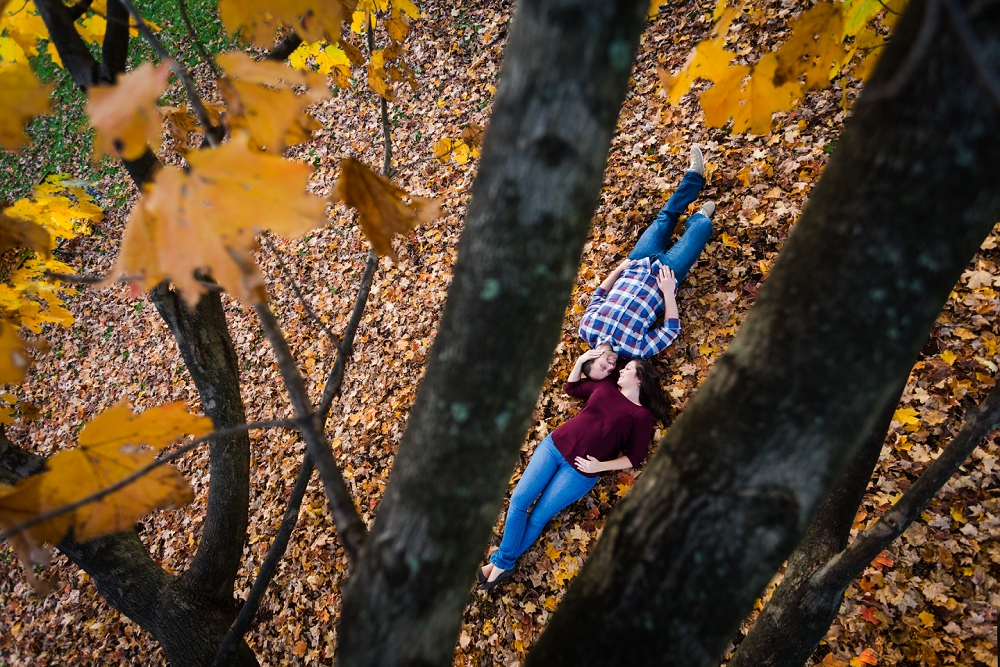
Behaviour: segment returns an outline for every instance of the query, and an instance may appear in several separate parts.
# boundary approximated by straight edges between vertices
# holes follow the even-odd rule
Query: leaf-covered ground
[[[735,137],[703,127],[702,113],[690,94],[679,107],[667,107],[657,93],[656,65],[676,68],[710,27],[711,2],[663,7],[644,36],[633,81],[611,152],[604,190],[564,328],[514,479],[539,441],[581,407],[562,393],[562,383],[582,348],[574,332],[590,294],[632,245],[681,178],[692,141],[705,148],[710,180],[703,196],[718,201],[713,240],[679,293],[683,333],[660,361],[679,412],[736,333],[836,142],[857,84],[810,95],[796,112],[777,116],[773,135]],[[510,3],[463,4],[425,2],[409,42],[410,63],[421,73],[417,91],[401,88],[391,110],[398,184],[417,195],[441,197],[446,216],[395,242],[399,263],[381,262],[343,390],[331,416],[328,433],[366,521],[373,521],[437,326],[476,165],[429,161],[435,141],[458,136],[468,122],[486,126],[510,19]],[[816,663],[997,666],[996,621],[1000,597],[1000,471],[996,444],[992,440],[976,453],[909,530],[849,588],[840,615],[813,658]],[[78,319],[72,330],[45,333],[52,345],[15,394],[42,407],[43,418],[11,428],[11,438],[45,455],[73,445],[83,424],[124,397],[140,410],[178,399],[197,409],[199,400],[170,335],[147,298],[122,288],[83,291],[68,303]],[[998,369],[1000,233],[987,242],[952,295],[911,377],[855,528],[871,525],[959,429],[964,412],[984,398]],[[88,578],[61,558],[42,575],[58,587],[45,598],[33,593],[9,550],[0,553],[0,665],[163,665],[164,657],[149,635],[105,604]],[[516,665],[543,628],[633,477],[607,474],[587,497],[556,518],[536,546],[524,554],[514,580],[490,593],[472,592],[456,650],[456,665]],[[346,555],[338,545],[315,478],[300,515],[298,528],[249,640],[264,665],[332,663]],[[269,249],[259,255],[276,311],[316,397],[333,360],[333,344],[299,305],[288,281],[298,281],[311,305],[336,332],[344,328],[368,249],[351,215],[338,207],[329,226],[297,241],[270,239],[289,269],[286,275]],[[341,156],[382,164],[377,99],[359,83],[315,110],[324,128],[291,154],[318,167],[311,186],[318,194],[330,192]],[[279,522],[305,445],[288,432],[255,432],[249,539],[236,594],[245,596]],[[153,556],[169,571],[182,571],[198,543],[207,488],[207,449],[189,456],[181,466],[195,486],[196,501],[182,509],[155,513],[141,521],[141,536]],[[252,312],[227,299],[250,420],[290,415],[274,359]],[[94,236],[77,238],[58,253],[82,273],[101,274],[112,266],[126,213],[119,195],[136,196],[123,173],[105,174],[96,185],[110,214]],[[797,4],[761,4],[736,25],[740,58],[755,59],[783,38],[782,28]]]

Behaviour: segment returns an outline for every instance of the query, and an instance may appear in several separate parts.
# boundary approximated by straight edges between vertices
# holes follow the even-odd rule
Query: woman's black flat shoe
[[[483,568],[477,568],[476,575],[477,581],[481,584],[485,584],[487,581],[487,577],[483,573]]]
[[[495,580],[487,581],[479,586],[477,590],[484,591],[488,591],[495,587],[498,584],[511,578],[516,570],[512,569],[503,571]]]

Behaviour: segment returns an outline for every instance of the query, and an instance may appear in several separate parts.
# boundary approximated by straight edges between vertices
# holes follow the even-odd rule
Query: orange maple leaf
[[[133,71],[120,77],[115,86],[94,86],[88,90],[87,112],[97,133],[94,143],[95,156],[105,153],[129,160],[133,160],[141,156],[149,145],[155,149],[160,145],[162,133],[162,119],[157,109],[157,101],[166,89],[170,71],[170,61],[166,61],[157,66],[145,62]]]
[[[434,199],[411,196],[409,205],[400,199],[407,194],[364,165],[351,159],[341,161],[341,172],[334,186],[333,197],[342,200],[347,205],[358,210],[362,229],[377,255],[397,259],[391,245],[391,237],[397,233],[405,233],[418,224],[428,222],[438,217],[440,213],[440,204]]]

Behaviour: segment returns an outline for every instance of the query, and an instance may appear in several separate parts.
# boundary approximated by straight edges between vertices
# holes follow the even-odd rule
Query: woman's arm
[[[576,457],[575,462],[575,467],[582,472],[587,473],[599,473],[609,471],[626,469],[634,466],[628,456],[622,456],[616,459],[609,461],[600,461],[589,455],[586,459],[580,457]]]
[[[583,364],[589,360],[595,360],[604,354],[603,350],[592,349],[583,353],[577,360],[566,382],[573,383],[578,382],[581,380]]]

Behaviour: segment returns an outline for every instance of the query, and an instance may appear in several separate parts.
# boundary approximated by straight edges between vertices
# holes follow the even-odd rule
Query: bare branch
[[[198,37],[188,12],[186,0],[177,0],[179,9],[187,31],[189,36],[201,58],[213,73],[217,79],[222,77],[222,73],[216,63]]]
[[[155,469],[178,458],[198,446],[216,438],[226,437],[250,430],[269,428],[299,428],[299,418],[254,422],[215,431],[192,441],[168,454],[157,459],[115,483],[76,501],[39,514],[32,518],[14,525],[0,533],[0,539],[5,540],[16,534],[45,521],[67,513],[85,505],[99,500],[131,484]]]
[[[171,69],[180,79],[184,87],[190,102],[205,130],[205,135],[211,146],[215,147],[220,143],[216,133],[221,129],[212,125],[205,107],[197,91],[195,84],[186,69],[180,65],[176,59],[171,57],[162,44],[152,32],[130,0],[118,0],[128,11],[137,24],[140,32],[161,59],[171,61]]]
[[[272,51],[264,58],[268,60],[282,61],[289,57],[302,43],[302,38],[295,32],[291,32],[279,41],[275,46]]]
[[[962,7],[954,0],[942,0],[951,24],[966,55],[973,66],[978,80],[988,93],[993,104],[1000,110],[1000,82],[988,63],[983,60],[984,48],[970,24]]]
[[[377,256],[370,250],[351,317],[344,331],[342,342],[337,358],[325,385],[318,412],[322,420],[326,419],[332,405],[332,401],[339,392],[343,381],[346,363],[352,353],[353,341],[363,313],[370,291],[374,273],[378,263]]]
[[[259,568],[257,577],[240,612],[221,643],[211,667],[222,667],[231,651],[250,628],[267,588],[275,573],[277,565],[285,553],[288,543],[297,520],[303,498],[315,466],[311,457],[307,451],[304,457],[295,485],[288,500],[283,518],[266,557]]]
[[[1000,382],[998,382],[981,405],[972,411],[959,433],[937,458],[932,462],[903,495],[878,521],[860,534],[848,547],[828,561],[816,574],[817,579],[825,581],[849,581],[905,530],[938,491],[990,433],[1000,427]]]
[[[338,465],[320,424],[319,415],[312,410],[304,380],[299,372],[289,347],[272,312],[266,303],[257,303],[254,307],[274,352],[290,399],[301,421],[301,431],[309,452],[314,459],[324,485],[336,531],[352,562],[356,563],[367,539],[367,528],[359,516]]]
[[[382,129],[383,131],[383,140],[384,156],[382,174],[388,178],[394,173],[391,164],[391,128],[389,122],[387,108],[387,100],[379,94]],[[374,21],[373,17],[369,17],[367,32],[367,42],[370,57],[374,53],[375,49],[373,26]]]
[[[90,8],[93,3],[93,0],[81,0],[68,8],[70,17],[74,19],[74,21],[82,17]]]
[[[306,311],[308,315],[336,344],[340,344],[340,339],[319,317],[306,300],[297,282],[292,276],[276,247],[272,244],[265,237],[261,236],[262,245],[272,253],[276,259],[286,283],[294,292],[300,303]]]

